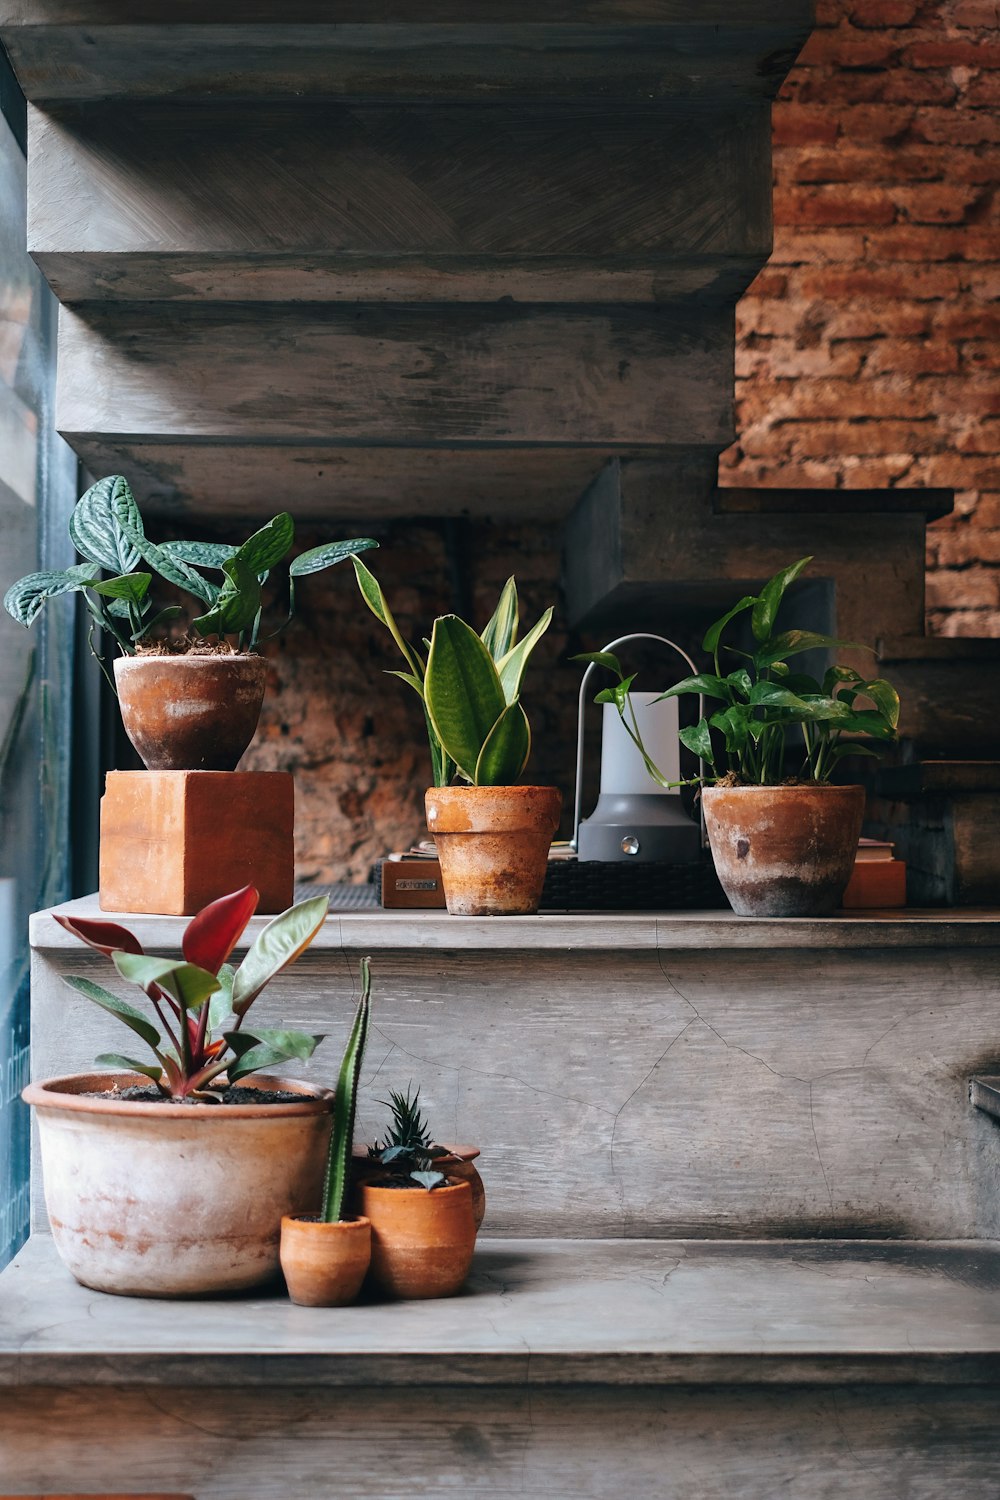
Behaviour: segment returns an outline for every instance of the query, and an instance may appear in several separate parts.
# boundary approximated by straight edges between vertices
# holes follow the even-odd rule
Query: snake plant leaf
[[[435,620],[424,681],[425,701],[434,729],[445,752],[456,764],[464,777],[473,783],[479,756],[487,739],[507,705],[497,668],[478,634],[456,615],[445,615]]]
[[[196,1010],[220,987],[216,974],[186,961],[114,952],[111,959],[122,977],[145,988],[154,983],[185,1009]]]
[[[732,683],[728,680],[704,672],[683,679],[662,694],[656,701],[661,701],[689,693],[698,693],[728,702],[732,699]]]
[[[239,549],[237,555],[259,578],[267,574],[286,555],[294,539],[294,524],[290,513],[280,513],[252,535]]]
[[[766,643],[770,637],[776,616],[786,590],[812,560],[812,556],[807,556],[779,571],[764,586],[753,607],[751,626],[754,638],[760,643]]]
[[[161,1067],[135,1060],[121,1054],[113,1053],[103,1053],[96,1056],[95,1061],[98,1065],[120,1069],[141,1074],[158,1083],[164,1074]]]
[[[195,618],[192,623],[201,636],[242,633],[251,627],[261,606],[261,584],[255,568],[238,554],[223,564],[225,581],[215,600],[213,607],[206,613]]]
[[[146,537],[141,517],[130,489],[125,484],[124,489],[116,489],[112,497],[112,512],[123,534],[141,556],[163,579],[189,592],[207,604],[212,604],[215,592],[198,572],[181,559]]]
[[[372,538],[363,537],[323,544],[300,554],[290,565],[290,574],[294,577],[306,576],[324,570],[360,553],[378,547],[378,542]],[[362,584],[362,594],[366,593]]]
[[[94,592],[104,597],[133,604],[141,603],[148,591],[152,578],[151,573],[141,572],[134,572],[91,584]]]
[[[85,563],[63,571],[45,570],[26,575],[11,585],[4,595],[3,604],[8,614],[18,623],[29,629],[49,599],[93,585],[95,568]]]
[[[886,679],[874,679],[859,684],[859,695],[868,697],[874,704],[893,729],[898,727],[900,708],[899,694]]]
[[[515,578],[511,576],[505,583],[498,603],[493,615],[481,635],[484,644],[495,662],[499,662],[516,643],[518,627],[518,601]]]
[[[342,1061],[335,1094],[333,1121],[323,1192],[322,1216],[325,1222],[336,1222],[342,1219],[349,1189],[358,1088],[370,1023],[370,961],[367,957],[360,960],[361,993]]]
[[[79,976],[64,976],[67,985],[120,1020],[155,1050],[161,1043],[160,1034],[144,1015],[128,1002],[112,994],[101,986]]]
[[[267,984],[305,950],[319,931],[327,915],[330,899],[324,895],[299,902],[272,920],[259,934],[245,956],[237,971],[233,989],[233,1012],[241,1017]]]
[[[195,541],[170,541],[161,544],[162,550],[175,559],[199,567],[206,567],[221,570],[223,564],[237,554],[239,547],[226,543]]]
[[[518,781],[529,758],[531,746],[530,726],[520,701],[506,706],[491,730],[480,752],[475,769],[474,786],[510,786]]]
[[[754,655],[753,659],[757,669],[765,669],[787,657],[811,650],[850,647],[857,649],[870,649],[857,644],[811,631],[793,629],[771,639],[762,646]]]
[[[411,671],[419,675],[421,664],[419,655],[404,639],[377,580],[360,558],[352,553],[351,559],[362,596],[368,607],[378,620],[388,629]]]
[[[501,658],[497,665],[497,669],[507,704],[514,704],[520,693],[522,680],[529,656],[549,626],[553,616],[553,608],[550,606],[526,635]]]
[[[412,687],[417,694],[423,699],[424,693],[424,689],[422,681],[413,673],[392,669],[387,669],[385,675],[390,675],[395,677]]]
[[[122,529],[115,512],[115,499],[121,497],[134,501],[127,480],[122,475],[111,475],[97,482],[87,490],[77,503],[69,521],[70,538],[79,554],[112,574],[126,574],[132,572],[140,562],[140,554],[134,543]]]
[[[217,976],[222,964],[227,960],[259,904],[259,891],[249,883],[241,889],[221,897],[202,908],[187,925],[182,938],[182,953],[185,960]]]
[[[684,727],[679,732],[679,740],[700,759],[710,765],[714,765],[714,753],[708,721],[703,717],[697,725]]]
[[[756,605],[758,596],[744,596],[724,615],[710,626],[705,635],[702,644],[705,651],[713,654],[718,647],[723,630],[734,618],[747,609]]]

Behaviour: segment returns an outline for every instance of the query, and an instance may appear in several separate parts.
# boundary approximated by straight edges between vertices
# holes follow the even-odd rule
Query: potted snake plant
[[[735,912],[751,916],[811,916],[828,914],[838,906],[855,862],[866,796],[861,784],[835,784],[830,778],[845,757],[872,756],[896,740],[900,698],[885,678],[867,678],[851,666],[831,665],[820,680],[788,664],[802,653],[856,645],[805,629],[777,629],[777,617],[786,591],[813,559],[805,557],[778,572],[757,595],[746,595],[709,628],[702,643],[713,667],[674,684],[661,698],[693,695],[711,699],[719,706],[679,734],[682,742],[701,759],[706,774],[670,783],[648,755],[628,702],[634,675],[626,676],[617,657],[607,652],[587,653],[575,659],[603,665],[619,680],[598,695],[598,702],[615,704],[625,728],[643,756],[650,776],[661,786],[700,785],[708,836],[718,877]],[[733,621],[749,615],[752,638],[738,648],[725,639]]]
[[[52,598],[73,593],[81,594],[91,621],[90,646],[118,700],[126,733],[149,770],[234,770],[256,731],[265,689],[266,663],[257,650],[262,633],[262,586],[294,544],[292,516],[281,512],[240,545],[200,541],[152,541],[124,476],[112,474],[92,486],[79,500],[69,520],[70,539],[84,561],[63,571],[34,572],[14,582],[3,599],[8,614],[28,628]],[[333,565],[378,544],[368,537],[324,544],[297,556],[289,567],[289,609],[279,631],[293,616],[295,580]],[[172,601],[158,608],[154,601],[154,577],[191,599],[190,607]],[[97,640],[119,653],[110,672]]]
[[[551,622],[552,607],[519,639],[519,610],[515,579],[508,579],[493,615],[481,634],[453,613],[436,618],[424,654],[405,640],[374,576],[359,557],[352,558],[364,601],[390,632],[407,666],[396,674],[420,696],[427,725],[435,784],[425,794],[426,821],[438,851],[448,912],[463,916],[528,914],[538,911],[549,848],[559,822],[561,797],[557,788],[521,784],[531,749],[530,726],[520,696],[528,659]]]

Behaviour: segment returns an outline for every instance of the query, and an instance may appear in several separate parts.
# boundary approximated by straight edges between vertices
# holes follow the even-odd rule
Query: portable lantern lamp
[[[685,812],[679,788],[668,790],[653,781],[614,704],[603,704],[600,794],[591,817],[581,820],[584,744],[584,717],[587,689],[595,665],[591,663],[583,675],[579,697],[573,846],[579,861],[693,863],[700,859],[703,841],[701,827]],[[680,778],[679,712],[676,698],[657,702],[657,692],[629,693],[628,717],[633,718],[651,759],[670,781]],[[679,646],[659,635],[634,633],[610,642],[603,650],[609,651],[638,640],[656,641],[678,654],[695,675],[696,665]]]

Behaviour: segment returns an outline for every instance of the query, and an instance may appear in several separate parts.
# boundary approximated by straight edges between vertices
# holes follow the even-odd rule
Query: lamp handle
[[[591,662],[585,670],[579,690],[573,833],[570,845],[577,852],[582,807],[584,747],[584,715],[586,704],[585,696],[587,685],[596,664]],[[698,669],[689,655],[674,642],[662,636],[646,632],[639,632],[629,634],[608,642],[601,650],[607,653],[631,642],[642,640],[653,641],[664,645],[681,657],[690,669],[692,675],[697,675]],[[699,693],[699,717],[704,716],[704,696]],[[704,813],[702,808],[700,818],[703,846],[705,841]],[[705,762],[699,757],[700,774],[704,776]]]

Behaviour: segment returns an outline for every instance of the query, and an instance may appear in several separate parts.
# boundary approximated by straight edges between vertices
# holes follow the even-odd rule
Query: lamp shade
[[[600,795],[679,795],[679,788],[669,790],[658,785],[649,774],[640,752],[625,728],[615,704],[603,704]],[[652,692],[629,693],[626,712],[629,722],[635,726],[650,758],[668,781],[678,781],[680,776],[678,703],[676,699],[657,701],[660,695]]]

